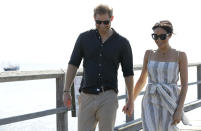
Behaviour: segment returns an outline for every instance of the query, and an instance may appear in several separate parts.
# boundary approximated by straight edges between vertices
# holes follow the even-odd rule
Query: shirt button
[[[98,75],[101,76],[100,72]]]
[[[101,65],[103,64],[99,64],[99,67],[103,66]]]
[[[99,54],[99,56],[102,56],[102,54]]]

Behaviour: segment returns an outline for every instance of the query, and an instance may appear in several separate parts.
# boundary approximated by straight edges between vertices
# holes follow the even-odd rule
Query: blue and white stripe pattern
[[[176,131],[180,130],[174,125],[171,125],[173,115],[177,107],[178,99],[180,91],[177,85],[177,82],[179,78],[179,67],[178,62],[161,62],[157,61],[149,60],[148,65],[148,76],[149,80],[148,84],[146,88],[146,92],[143,98],[142,105],[142,111],[143,127],[143,131]],[[189,126],[189,123],[183,112],[182,117],[182,121],[184,125],[188,124]]]

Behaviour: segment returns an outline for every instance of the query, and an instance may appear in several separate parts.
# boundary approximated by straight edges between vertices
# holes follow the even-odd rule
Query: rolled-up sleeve
[[[79,66],[82,60],[83,54],[81,42],[81,34],[80,34],[76,42],[72,53],[70,59],[69,64],[71,64],[79,68]]]
[[[121,63],[123,75],[124,77],[134,75],[133,66],[133,59],[132,50],[130,45],[128,41],[124,44],[124,45],[122,49],[121,56]]]

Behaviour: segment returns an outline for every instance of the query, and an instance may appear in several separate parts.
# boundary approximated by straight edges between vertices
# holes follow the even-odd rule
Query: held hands
[[[182,111],[176,110],[176,111],[173,116],[173,120],[172,125],[176,125],[177,124],[181,121]]]
[[[133,114],[134,106],[133,102],[128,100],[128,101],[124,107],[123,106],[122,112],[126,113],[129,117]]]
[[[69,109],[70,109],[72,100],[70,92],[64,92],[63,95],[63,102],[65,106]]]

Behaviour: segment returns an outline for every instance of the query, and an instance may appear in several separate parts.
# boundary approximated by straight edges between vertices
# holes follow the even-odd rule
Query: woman
[[[179,129],[175,126],[181,121],[185,124],[189,124],[187,120],[184,116],[183,107],[186,96],[188,85],[187,86],[188,81],[187,58],[186,54],[170,47],[169,43],[169,39],[170,39],[173,33],[173,27],[170,21],[161,21],[153,26],[153,32],[152,37],[159,48],[155,51],[151,50],[147,50],[145,53],[143,67],[140,77],[135,86],[134,91],[134,101],[144,86],[145,86],[147,75],[149,79],[145,94],[142,101],[142,109],[143,131],[175,131]],[[180,91],[177,85],[178,78],[180,73],[181,87]]]

